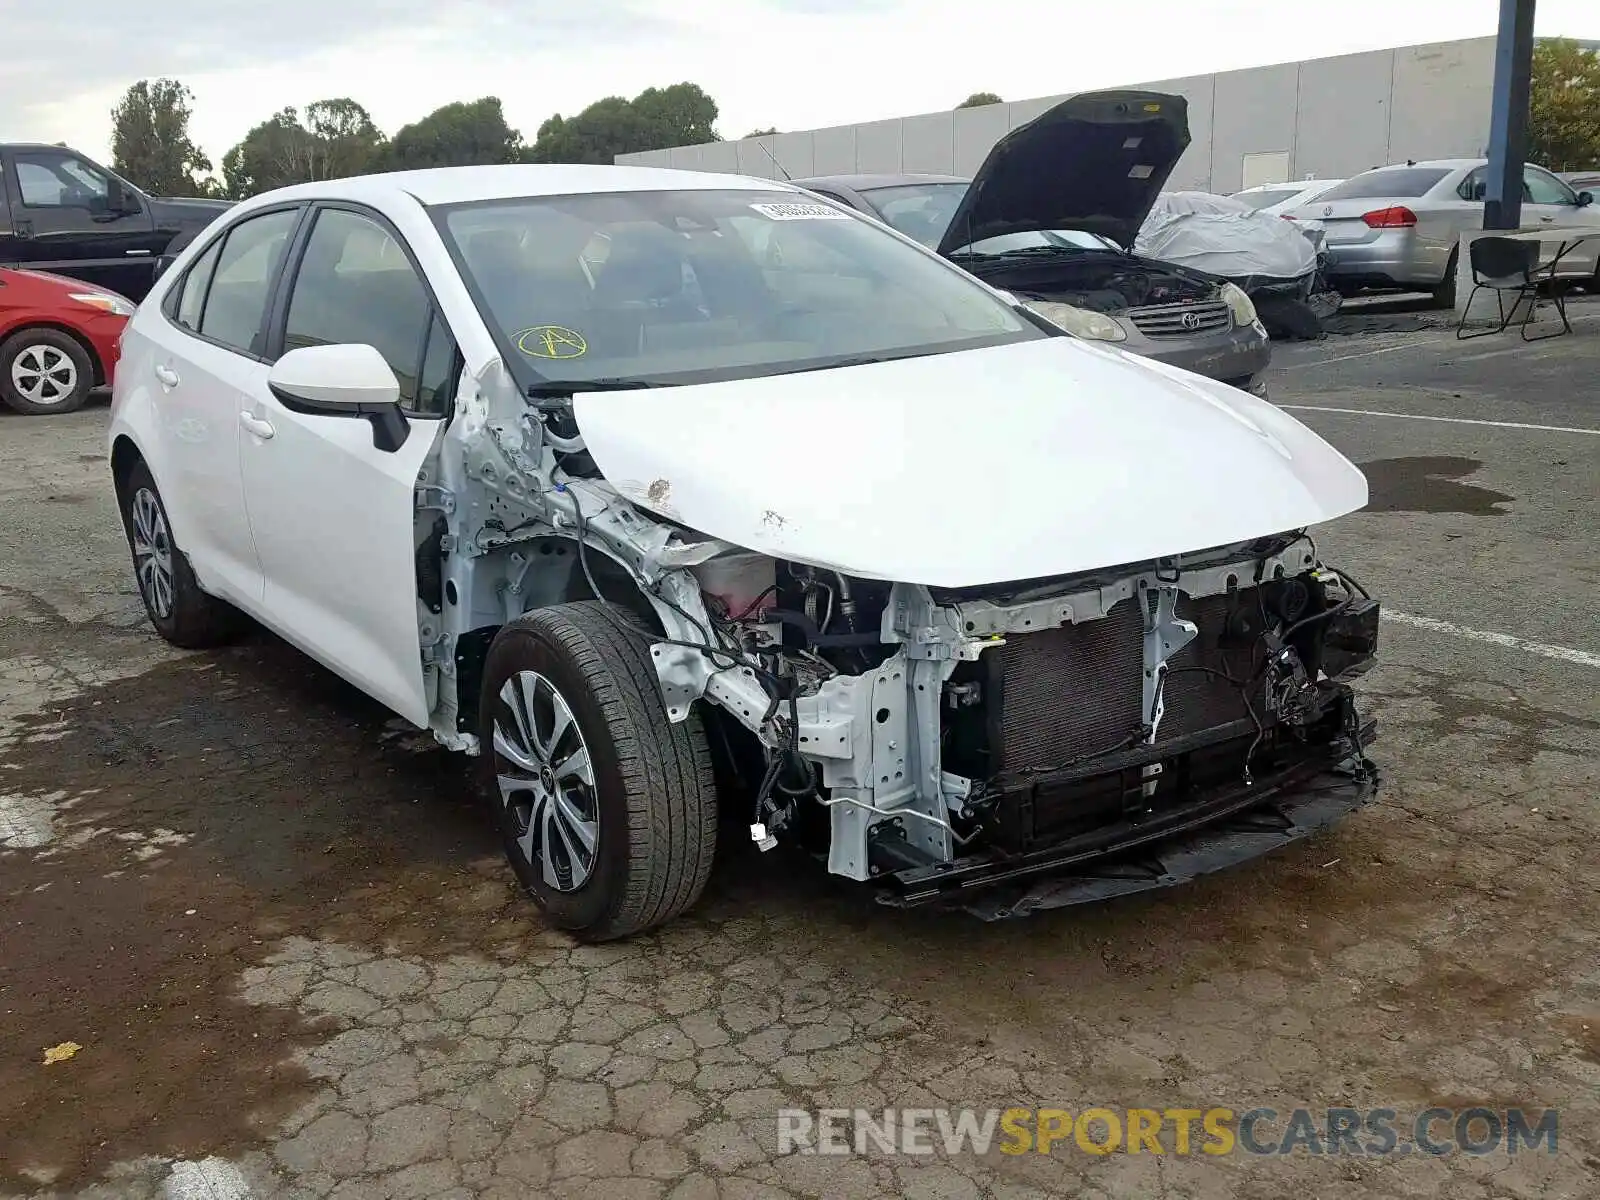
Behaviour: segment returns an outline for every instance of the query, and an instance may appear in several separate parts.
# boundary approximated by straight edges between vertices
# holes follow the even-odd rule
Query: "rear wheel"
[[[83,406],[94,383],[94,366],[90,355],[75,338],[57,329],[41,327],[21,330],[0,344],[0,400],[24,415],[41,415],[72,412]]]
[[[667,720],[645,630],[615,608],[587,601],[539,610],[504,626],[495,638],[485,662],[480,710],[480,733],[489,794],[508,857],[523,886],[555,925],[589,941],[623,937],[666,922],[697,900],[709,875],[716,841],[717,815],[710,753],[698,712],[676,725]]]
[[[203,649],[226,643],[238,633],[244,622],[237,609],[201,589],[186,556],[174,542],[166,509],[148,467],[141,460],[132,466],[122,494],[123,517],[140,595],[152,624],[164,639],[184,649]]]
[[[1459,254],[1459,248],[1452,249],[1447,264],[1444,277],[1440,284],[1433,289],[1432,295],[1434,306],[1441,309],[1453,309],[1456,303],[1457,293],[1457,277]]]

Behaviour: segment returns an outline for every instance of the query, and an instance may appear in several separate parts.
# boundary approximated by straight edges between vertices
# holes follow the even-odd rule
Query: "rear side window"
[[[217,241],[195,263],[179,286],[177,302],[173,317],[177,323],[192,332],[198,333],[206,295],[221,249],[221,242]]]
[[[299,217],[298,210],[281,210],[241,221],[228,232],[220,250],[205,299],[199,331],[204,337],[258,358],[262,352],[262,329],[267,300],[288,239]]]
[[[367,344],[377,349],[394,372],[400,386],[400,402],[405,409],[418,415],[441,416],[449,404],[450,366],[455,362],[455,347],[434,309],[425,287],[400,245],[383,225],[359,213],[326,208],[318,214],[296,274],[285,323],[284,350],[327,344]]]
[[[1448,169],[1432,168],[1395,168],[1366,172],[1337,185],[1318,197],[1319,201],[1328,202],[1346,199],[1390,198],[1417,198],[1426,194],[1450,173]]]

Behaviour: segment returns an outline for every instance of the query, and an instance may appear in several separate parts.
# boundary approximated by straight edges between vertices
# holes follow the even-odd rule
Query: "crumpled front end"
[[[825,836],[829,870],[851,878],[880,880],[893,903],[955,902],[994,917],[1168,884],[1254,856],[1328,823],[1371,797],[1377,776],[1364,751],[1374,732],[1360,717],[1348,682],[1370,666],[1376,650],[1378,605],[1347,577],[1320,564],[1308,537],[1292,534],[1178,559],[1066,578],[963,590],[880,584],[746,554],[741,569],[704,577],[712,622],[747,647],[742,668],[672,644],[656,647],[658,669],[673,713],[703,695],[759,734],[768,766],[751,803],[752,835],[760,844]]]

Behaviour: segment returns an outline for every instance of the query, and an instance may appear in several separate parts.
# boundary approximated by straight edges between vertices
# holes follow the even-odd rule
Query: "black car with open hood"
[[[1142,223],[1190,141],[1186,101],[1182,96],[1145,91],[1105,91],[1072,96],[999,140],[978,171],[937,248],[947,254],[983,240],[1007,234],[1055,230],[1078,230],[1101,235],[1130,250]]]

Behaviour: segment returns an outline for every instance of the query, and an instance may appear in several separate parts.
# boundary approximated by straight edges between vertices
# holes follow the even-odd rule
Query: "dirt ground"
[[[333,676],[265,633],[220,653],[178,654],[157,641],[139,613],[101,458],[105,405],[53,420],[0,417],[0,1196],[199,1197],[592,1197],[739,1200],[785,1196],[1311,1198],[1579,1199],[1600,1195],[1600,780],[1600,622],[1593,604],[1600,576],[1600,442],[1592,382],[1600,365],[1600,310],[1574,307],[1579,336],[1528,348],[1502,338],[1459,347],[1440,329],[1380,330],[1280,350],[1272,394],[1369,470],[1372,507],[1318,534],[1322,550],[1386,602],[1382,663],[1361,689],[1380,725],[1381,801],[1329,833],[1195,886],[1005,923],[886,910],[806,864],[731,845],[701,906],[666,929],[622,945],[585,949],[547,928],[517,893],[460,760],[431,746]],[[778,1109],[950,1107],[1388,1109],[1559,1108],[1557,1152],[1342,1155],[1089,1154],[1067,1141],[1047,1155],[776,1155]]]

